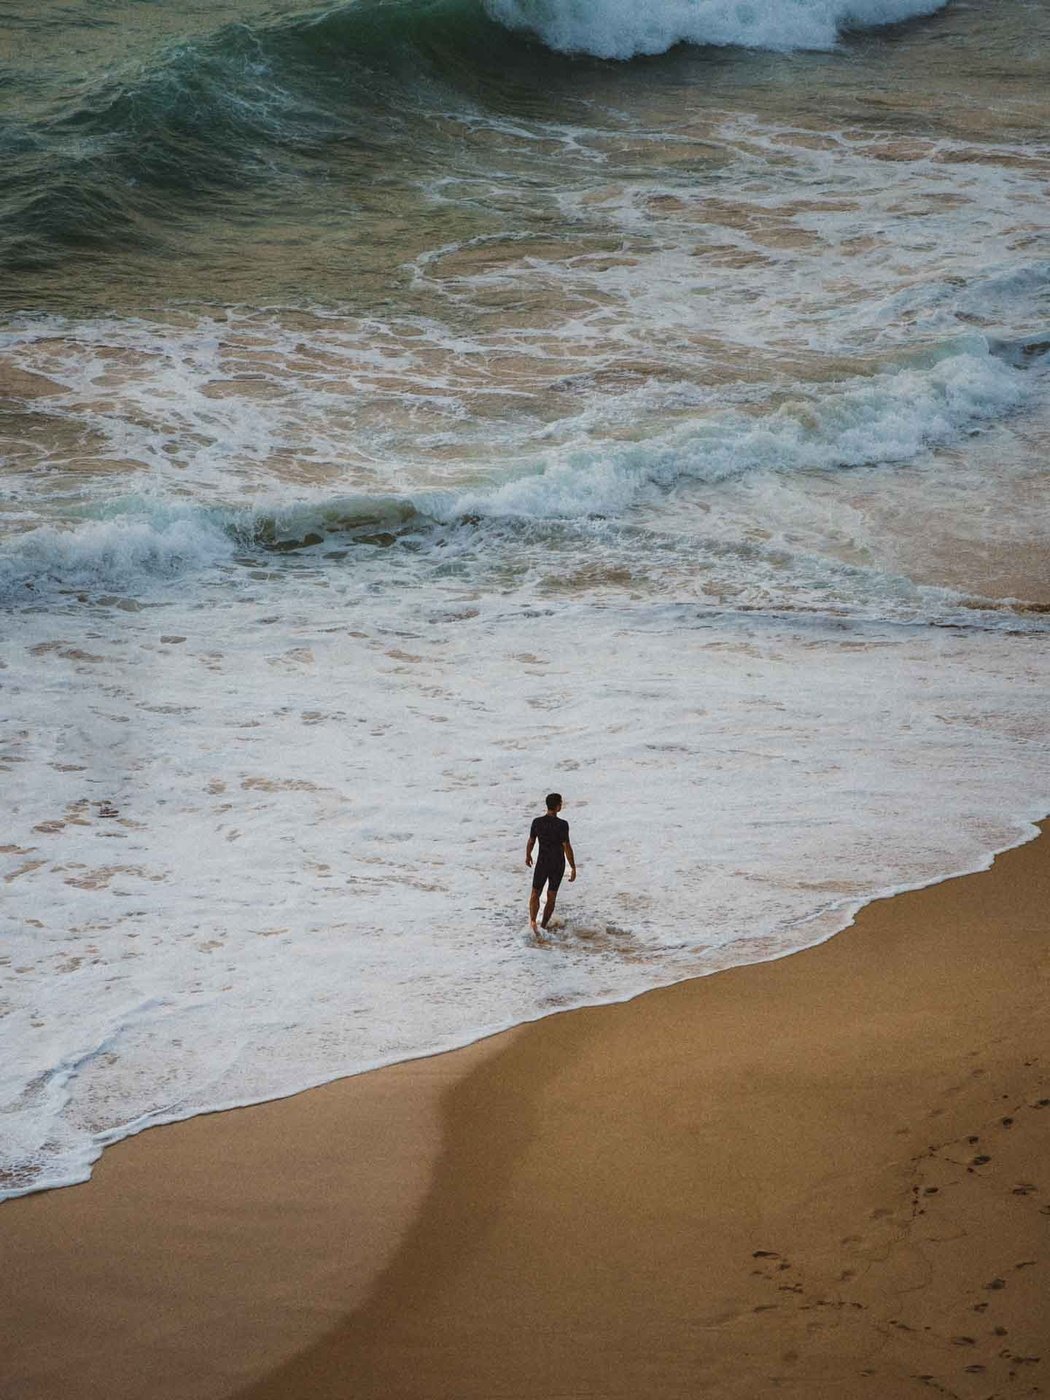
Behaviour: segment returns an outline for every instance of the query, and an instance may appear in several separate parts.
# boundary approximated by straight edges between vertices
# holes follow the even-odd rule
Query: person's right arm
[[[569,877],[571,883],[576,877],[576,865],[573,851],[570,840],[563,841],[563,850],[570,867],[570,873]]]

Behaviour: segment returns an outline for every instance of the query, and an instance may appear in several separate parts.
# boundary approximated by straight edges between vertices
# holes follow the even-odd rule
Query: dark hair
[[[562,797],[560,793],[549,793],[545,799],[547,809],[552,810],[562,804]]]

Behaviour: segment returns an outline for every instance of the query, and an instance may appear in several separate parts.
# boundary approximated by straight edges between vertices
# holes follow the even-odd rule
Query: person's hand
[[[577,872],[575,867],[572,867],[570,872],[569,879],[570,883],[575,881]]]
[[[531,855],[526,855],[525,862],[527,867],[532,868],[533,862]]]

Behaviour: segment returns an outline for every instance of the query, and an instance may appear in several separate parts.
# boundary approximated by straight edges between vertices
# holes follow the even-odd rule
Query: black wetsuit
[[[538,855],[535,863],[532,887],[537,893],[541,891],[546,883],[549,887],[549,894],[555,893],[558,889],[564,874],[566,864],[563,843],[569,840],[569,823],[549,813],[532,821],[530,836],[538,841]]]

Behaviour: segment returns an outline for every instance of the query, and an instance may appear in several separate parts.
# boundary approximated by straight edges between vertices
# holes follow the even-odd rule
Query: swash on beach
[[[831,935],[874,895],[973,868],[1028,836],[1047,807],[1046,455],[1050,415],[1050,256],[1046,236],[1049,11],[1034,0],[653,0],[361,0],[347,5],[24,0],[1,7],[0,316],[3,873],[0,1194],[82,1181],[105,1144],[151,1124],[280,1095],[546,1014],[796,949]],[[581,871],[546,947],[527,937],[524,839],[548,789],[563,791]]]

